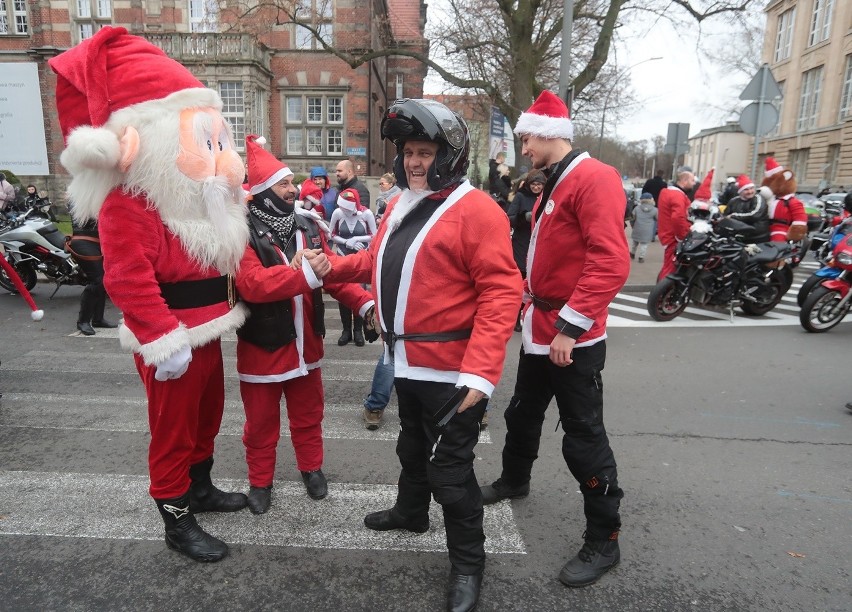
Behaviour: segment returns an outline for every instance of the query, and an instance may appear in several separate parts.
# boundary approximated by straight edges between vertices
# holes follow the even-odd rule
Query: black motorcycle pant
[[[424,518],[428,513],[431,495],[443,508],[449,558],[453,571],[462,574],[475,574],[483,571],[485,562],[482,497],[473,469],[474,453],[487,400],[482,400],[464,412],[453,416],[445,426],[439,428],[433,414],[458,391],[453,384],[397,378],[395,382],[398,400],[401,429],[397,444],[397,454],[402,465],[395,508],[406,519]]]
[[[81,295],[80,313],[77,322],[99,322],[103,319],[106,299],[106,293],[103,283],[104,272],[102,259],[92,260],[77,259],[76,261],[88,280],[88,282]],[[80,255],[88,257],[101,257],[100,245],[95,242],[84,240],[72,240],[70,245],[74,252]]]
[[[563,431],[562,454],[583,495],[587,537],[593,539],[607,539],[621,527],[619,508],[624,493],[618,486],[616,462],[603,424],[603,384],[601,375],[605,362],[606,351],[605,340],[586,347],[574,348],[572,355],[573,363],[566,367],[556,366],[547,355],[530,355],[521,350],[514,395],[505,413],[507,432],[502,457],[502,479],[508,486],[517,487],[530,481],[533,463],[537,459],[546,409],[555,396]]]

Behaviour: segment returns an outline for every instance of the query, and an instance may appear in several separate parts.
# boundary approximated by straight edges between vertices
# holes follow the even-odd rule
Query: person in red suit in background
[[[782,242],[802,240],[807,234],[807,215],[803,203],[794,195],[797,187],[797,182],[793,172],[779,165],[773,157],[767,157],[765,161],[765,173],[761,193],[769,202],[770,232],[770,240]]]
[[[253,134],[246,138],[250,199],[249,204],[250,246],[245,252],[236,281],[239,296],[248,304],[251,315],[245,325],[238,331],[237,366],[246,418],[243,435],[250,485],[247,505],[254,514],[264,514],[270,507],[277,447],[280,436],[281,396],[285,396],[290,430],[298,467],[310,497],[319,501],[327,495],[327,482],[321,469],[323,462],[322,426],[324,399],[320,365],[323,354],[324,320],[323,289],[361,316],[371,312],[373,300],[359,285],[325,283],[322,278],[331,269],[325,254],[327,227],[317,214],[295,206],[296,191],[291,170],[258,144],[260,140]],[[302,254],[298,266],[290,266],[298,253]]]
[[[683,240],[690,228],[687,212],[691,202],[689,194],[694,187],[696,180],[691,168],[682,165],[677,171],[676,183],[661,191],[658,200],[658,235],[662,244],[665,248],[662,267],[658,277],[658,282],[676,269],[675,256],[678,241]]]
[[[246,248],[248,233],[241,184],[246,168],[235,151],[218,92],[205,87],[188,70],[141,37],[129,35],[124,28],[103,27],[92,37],[48,61],[57,76],[56,95],[58,115],[66,147],[59,159],[72,176],[68,191],[76,223],[98,222],[104,266],[104,287],[124,316],[119,335],[123,346],[131,350],[148,399],[150,492],[164,521],[166,545],[197,561],[214,562],[228,555],[228,545],[202,530],[194,514],[207,511],[237,511],[248,504],[245,494],[220,492],[211,482],[215,438],[219,431],[224,407],[224,375],[220,337],[243,324],[248,309],[237,301],[232,279]]]

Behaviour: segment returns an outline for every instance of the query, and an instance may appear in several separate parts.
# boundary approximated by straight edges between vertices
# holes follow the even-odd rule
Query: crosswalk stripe
[[[246,510],[236,513],[207,513],[198,515],[198,521],[206,530],[230,544],[330,549],[446,552],[445,533],[439,505],[433,503],[429,512],[432,526],[426,534],[371,531],[362,524],[366,513],[394,506],[397,486],[330,482],[328,498],[318,502],[308,498],[301,483],[276,481],[273,491],[273,506],[267,514],[257,517]],[[0,471],[0,497],[3,501],[0,535],[14,535],[157,541],[164,539],[162,523],[147,492],[147,476],[129,475],[11,471]],[[487,552],[493,554],[526,554],[525,546],[516,526],[510,503],[506,501],[485,508],[484,525]],[[247,482],[238,480],[217,479],[216,484],[226,490],[247,489]]]
[[[38,393],[5,393],[4,398],[4,409],[0,414],[0,427],[146,433],[148,429],[146,400],[142,398],[99,396],[72,396]],[[392,404],[385,412],[383,425],[377,430],[372,431],[366,430],[361,418],[364,405],[354,404],[326,404],[323,425],[323,438],[327,440],[336,439],[395,442],[399,432],[399,421],[396,407]],[[225,410],[219,436],[242,436],[245,418],[241,401],[226,401]],[[487,429],[480,433],[479,444],[492,444],[491,437]],[[290,436],[284,412],[282,408],[282,436]]]

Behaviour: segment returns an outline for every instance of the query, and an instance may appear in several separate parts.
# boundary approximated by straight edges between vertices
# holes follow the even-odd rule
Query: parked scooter
[[[745,314],[756,316],[764,315],[775,307],[783,296],[788,274],[785,269],[786,261],[791,255],[790,245],[779,243],[744,244],[740,241],[754,231],[751,225],[728,218],[712,223],[719,213],[715,206],[699,209],[693,204],[692,215],[699,218],[694,221],[689,232],[676,251],[677,269],[659,282],[650,293],[646,309],[655,321],[669,321],[680,315],[690,302],[700,305],[727,306],[733,318],[733,307],[738,304]]]
[[[800,323],[808,332],[821,333],[830,330],[841,322],[850,310],[852,294],[850,290],[852,283],[852,234],[846,234],[837,242],[827,263],[830,267],[838,269],[839,273],[836,278],[823,279],[810,293],[804,301],[800,313]]]
[[[87,279],[72,256],[65,251],[66,237],[53,222],[46,218],[39,218],[32,208],[25,213],[8,222],[6,226],[0,228],[0,243],[5,251],[4,256],[21,278],[28,291],[36,285],[38,271],[56,284],[51,299],[62,285],[87,285]],[[15,286],[5,274],[0,274],[0,286],[11,292],[16,292]]]

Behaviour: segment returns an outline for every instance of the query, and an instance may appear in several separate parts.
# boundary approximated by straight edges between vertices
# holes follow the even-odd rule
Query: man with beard
[[[248,233],[241,189],[245,168],[234,148],[218,92],[205,88],[189,71],[142,38],[129,35],[124,28],[103,27],[94,36],[48,62],[57,75],[57,110],[66,146],[60,160],[73,176],[68,190],[76,222],[98,221],[107,293],[125,316],[120,331],[122,346],[131,349],[148,398],[150,492],[164,520],[166,545],[197,561],[214,562],[227,556],[228,545],[202,530],[193,515],[207,511],[236,511],[246,506],[246,495],[219,491],[211,482],[214,442],[220,426],[224,404],[224,379],[220,335],[242,325],[247,309],[237,302],[232,278],[246,249]]]
[[[248,181],[251,198],[249,203],[250,245],[243,258],[237,280],[238,293],[248,304],[251,315],[245,325],[238,331],[237,366],[246,418],[243,438],[248,466],[250,487],[247,504],[254,514],[263,514],[270,508],[277,446],[280,437],[281,395],[285,396],[291,435],[297,463],[309,496],[317,501],[327,495],[327,483],[322,471],[323,455],[322,423],[324,404],[321,370],[324,328],[323,288],[362,317],[372,309],[373,301],[365,290],[355,284],[337,285],[322,282],[330,267],[325,253],[327,228],[315,213],[295,207],[296,191],[291,170],[259,145],[266,141],[250,134],[246,139]],[[290,267],[298,251],[303,254],[298,266]]]
[[[335,171],[338,184],[338,194],[346,189],[354,189],[358,192],[360,200],[365,207],[369,207],[370,202],[372,201],[368,188],[359,179],[356,175],[354,166],[351,160],[341,160],[337,165]],[[330,219],[332,212],[327,210],[327,218]]]
[[[555,397],[563,432],[562,455],[583,496],[586,521],[583,547],[563,566],[558,579],[569,587],[590,585],[619,562],[620,501],[623,495],[618,483],[616,462],[603,423],[603,384],[601,374],[606,361],[607,307],[627,280],[630,267],[629,252],[623,227],[623,188],[617,170],[572,147],[573,127],[565,102],[546,89],[519,119],[515,130],[533,167],[549,175],[532,215],[532,233],[527,262],[523,338],[513,398],[505,412],[507,430],[500,478],[481,490],[485,505],[529,495],[532,466],[538,456],[542,427],[547,407]]]
[[[399,529],[422,534],[429,529],[430,496],[442,506],[451,568],[446,608],[453,612],[474,610],[479,597],[485,562],[482,500],[473,467],[474,451],[487,401],[499,380],[520,297],[521,279],[512,257],[508,218],[488,195],[473,188],[465,178],[471,142],[465,121],[442,104],[428,100],[401,99],[390,106],[382,122],[382,136],[394,142],[397,149],[393,170],[403,193],[389,203],[384,221],[369,248],[344,257],[331,257],[333,270],[327,278],[339,281],[370,282],[377,307],[374,311],[385,341],[386,363],[392,354],[401,428],[396,448],[401,466],[396,504],[391,508],[366,515],[364,522],[369,529],[383,531]]]

